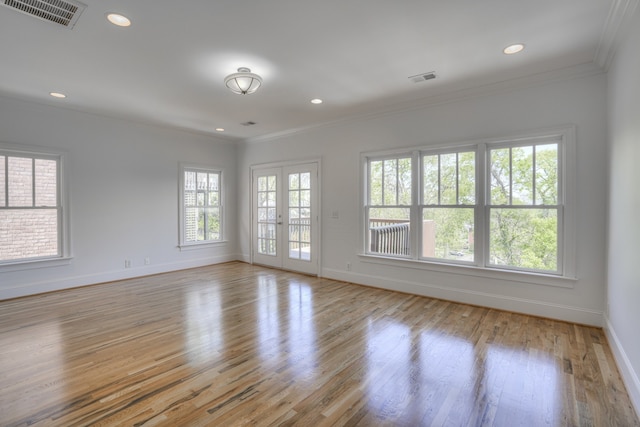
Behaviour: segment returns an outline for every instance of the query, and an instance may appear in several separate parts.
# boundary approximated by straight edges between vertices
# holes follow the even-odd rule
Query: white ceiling
[[[255,140],[346,119],[403,108],[464,91],[579,67],[604,65],[596,59],[608,55],[613,24],[620,21],[620,0],[415,0],[220,0],[216,1],[120,0],[83,0],[88,5],[72,29],[24,15],[7,7],[0,7],[0,95],[181,128],[231,139]],[[264,84],[254,95],[235,95],[226,88],[222,79],[242,65],[263,76]],[[116,11],[133,20],[130,28],[119,28],[107,22],[105,13]],[[517,41],[527,45],[519,55],[504,56],[502,48]],[[435,70],[437,79],[414,84],[407,77]],[[64,92],[68,97],[60,101],[47,95],[52,91]],[[311,105],[311,98],[323,98],[322,105]],[[257,122],[253,127],[241,126],[246,121]],[[214,131],[218,126],[226,130],[222,133]]]

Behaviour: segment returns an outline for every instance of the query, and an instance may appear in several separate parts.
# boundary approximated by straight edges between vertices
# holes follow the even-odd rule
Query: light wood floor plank
[[[640,427],[601,329],[387,291],[234,262],[226,264],[128,280],[0,302],[0,426],[242,426],[630,426]]]

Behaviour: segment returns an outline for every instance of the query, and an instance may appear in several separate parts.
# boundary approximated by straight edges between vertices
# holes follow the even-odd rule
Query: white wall
[[[609,308],[606,314],[606,330],[628,390],[636,409],[640,414],[640,333],[638,329],[640,322],[640,120],[640,56],[638,48],[640,44],[640,7],[633,17],[630,34],[618,49],[608,75],[609,131],[610,151],[609,218],[607,297]]]
[[[239,150],[239,190],[244,195],[239,201],[241,251],[245,260],[250,260],[249,169],[252,164],[322,157],[322,275],[354,282],[583,323],[601,326],[604,302],[607,183],[606,116],[606,77],[602,73],[518,90],[504,91],[443,104],[327,127],[270,140],[247,143]],[[577,247],[577,271],[579,279],[569,288],[565,288],[475,277],[363,262],[358,231],[361,212],[359,208],[359,156],[362,151],[424,145],[502,136],[562,125],[575,125],[577,133],[578,190]],[[338,211],[339,219],[330,218],[333,211]],[[351,272],[346,270],[346,262],[352,262]],[[329,99],[322,108],[331,108]]]
[[[71,222],[72,262],[68,265],[0,273],[0,299],[93,283],[227,261],[237,258],[236,183],[236,148],[234,144],[199,135],[115,119],[49,106],[0,97],[0,142],[41,146],[67,151]],[[180,161],[196,163],[226,168],[226,203],[229,208],[226,231],[229,242],[216,248],[180,252],[178,246],[178,166]],[[132,268],[124,268],[124,259],[132,260]],[[144,257],[150,257],[150,265],[144,265]]]

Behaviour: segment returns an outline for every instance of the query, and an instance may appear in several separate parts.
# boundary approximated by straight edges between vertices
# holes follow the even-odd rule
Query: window
[[[438,148],[420,147],[409,152],[382,154],[366,154],[362,156],[365,171],[364,234],[365,255],[447,265],[460,265],[488,270],[507,270],[563,276],[573,275],[572,248],[574,236],[567,212],[574,208],[567,202],[565,191],[574,185],[567,170],[573,167],[566,153],[574,150],[571,130],[565,129],[548,134]]]
[[[43,154],[16,149],[5,149],[3,144],[0,148],[0,264],[8,265],[37,261],[45,261],[63,257],[66,252],[66,241],[64,234],[62,181],[62,154]]]
[[[181,169],[181,245],[190,245],[223,241],[222,171],[196,167],[184,166]]]

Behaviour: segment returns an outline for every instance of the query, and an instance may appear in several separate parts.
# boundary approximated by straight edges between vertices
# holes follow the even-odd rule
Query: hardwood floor
[[[469,426],[640,426],[601,329],[381,290],[238,263],[226,264],[0,302],[0,426],[124,426],[128,425],[215,426],[248,425]]]

